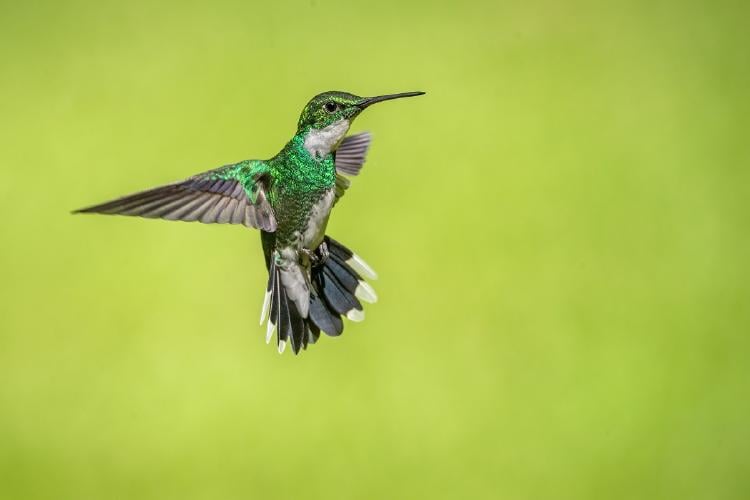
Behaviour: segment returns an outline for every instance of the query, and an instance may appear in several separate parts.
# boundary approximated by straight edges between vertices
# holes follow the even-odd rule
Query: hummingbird
[[[378,297],[367,279],[377,279],[375,271],[358,255],[325,233],[331,210],[352,183],[349,178],[358,175],[364,163],[371,141],[370,132],[347,135],[354,118],[371,105],[389,100],[424,95],[420,91],[365,97],[339,91],[327,91],[314,96],[303,109],[294,135],[278,154],[267,160],[245,160],[201,173],[180,181],[132,194],[72,212],[135,216],[170,220],[236,224],[259,230],[268,278],[259,324],[266,323],[266,342],[270,343],[275,332],[278,352],[283,353],[288,342],[295,355],[318,340],[321,331],[330,336],[340,336],[344,329],[342,316],[354,322],[364,320],[363,302],[374,303]]]

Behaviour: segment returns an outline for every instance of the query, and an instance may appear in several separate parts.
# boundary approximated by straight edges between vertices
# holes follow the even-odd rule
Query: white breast
[[[304,142],[304,146],[313,158],[322,158],[328,155],[332,151],[333,147],[341,141],[348,130],[350,126],[350,122],[346,119],[342,119],[322,129],[311,129],[306,136]]]
[[[302,236],[302,247],[314,250],[323,238],[329,215],[332,207],[335,196],[335,190],[331,189],[313,206],[310,215],[307,226]]]

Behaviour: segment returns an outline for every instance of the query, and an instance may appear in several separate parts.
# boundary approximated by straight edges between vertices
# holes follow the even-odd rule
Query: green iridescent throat
[[[314,192],[332,188],[335,184],[335,169],[333,155],[329,154],[321,159],[314,158],[304,146],[305,133],[297,133],[277,156],[269,160],[270,172],[273,179],[283,180],[286,189],[299,193]]]

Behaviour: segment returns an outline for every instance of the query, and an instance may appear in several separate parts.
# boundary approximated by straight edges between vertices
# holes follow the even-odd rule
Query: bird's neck
[[[335,183],[335,169],[333,157],[331,153],[317,157],[305,147],[305,134],[297,133],[278,155],[270,161],[274,175],[291,190],[313,191],[331,188]]]
[[[348,131],[350,126],[349,120],[345,119],[341,119],[323,128],[317,129],[311,128],[298,132],[302,135],[304,148],[310,155],[313,159],[322,159],[328,156],[337,147]]]

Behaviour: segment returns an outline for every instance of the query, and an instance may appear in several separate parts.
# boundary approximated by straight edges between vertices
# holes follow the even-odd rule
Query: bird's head
[[[337,91],[329,91],[317,95],[310,100],[301,113],[298,125],[298,133],[305,135],[307,150],[314,150],[318,156],[325,156],[341,141],[348,130],[353,120],[366,108],[372,104],[398,98],[422,95],[425,92],[410,92],[372,97],[361,97],[349,93]]]

